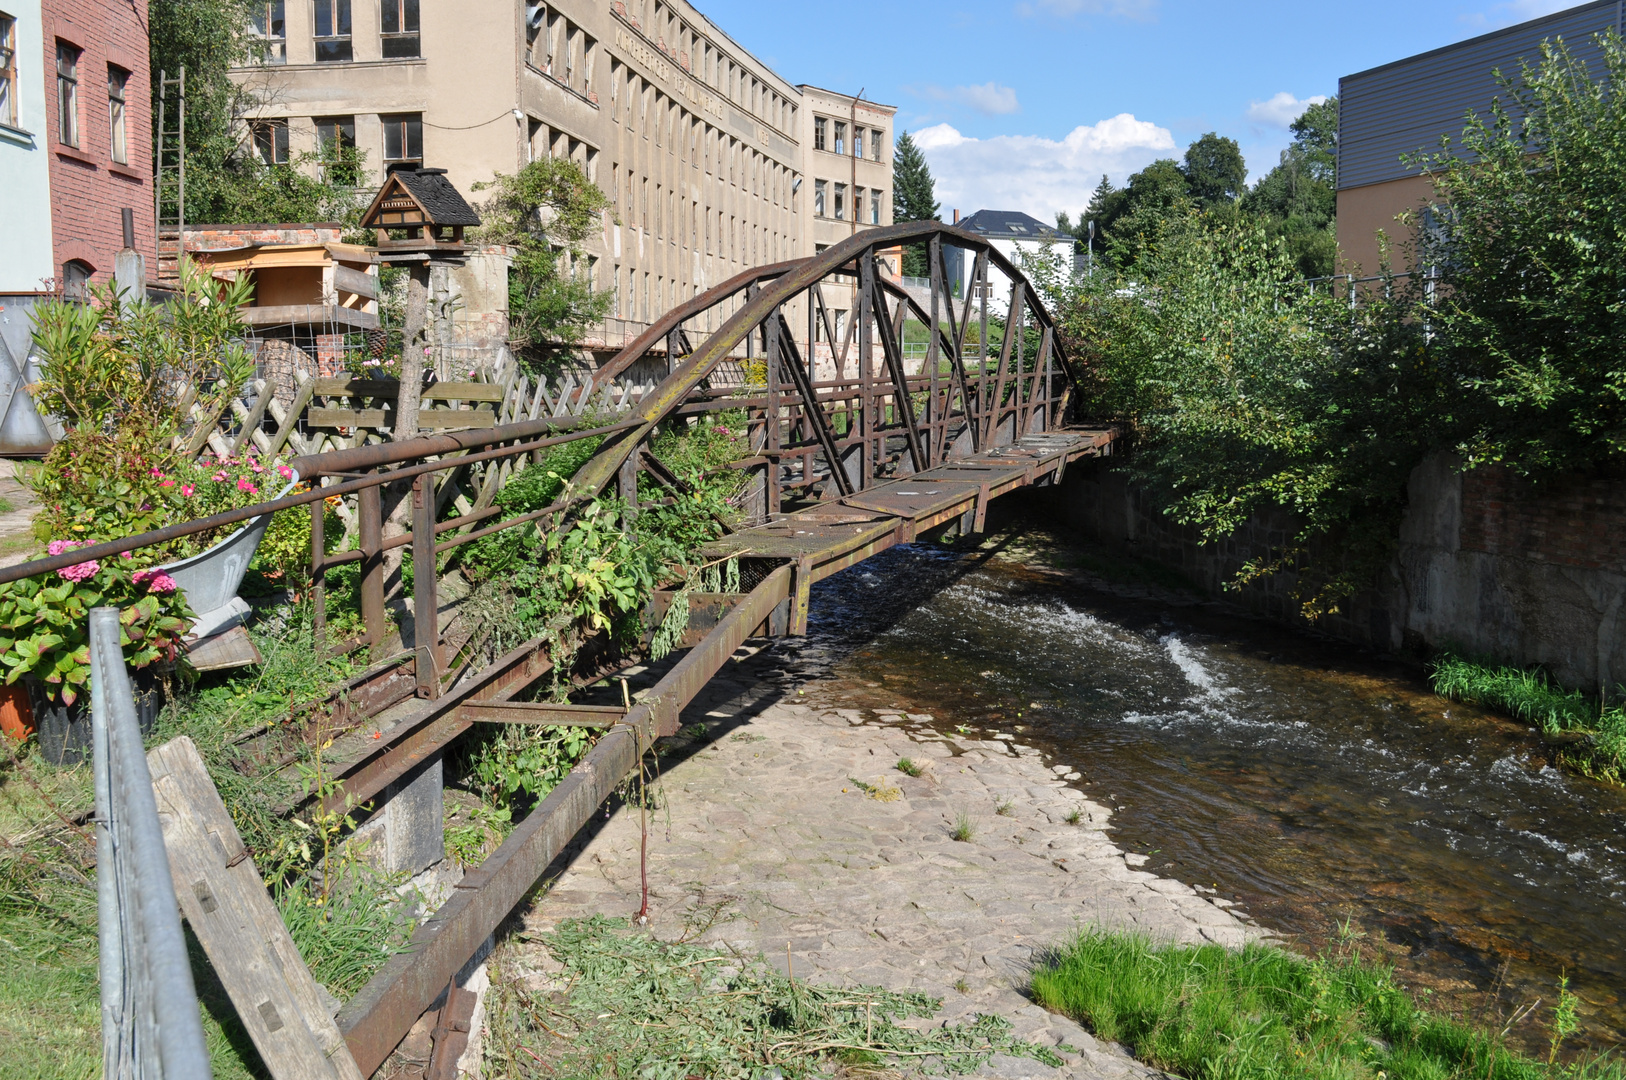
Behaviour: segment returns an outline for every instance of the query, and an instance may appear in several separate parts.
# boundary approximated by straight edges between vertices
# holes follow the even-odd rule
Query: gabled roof
[[[1056,228],[1020,211],[981,210],[957,222],[957,227],[983,236],[1021,240],[1060,240],[1066,238]]]
[[[409,223],[401,217],[401,196],[405,196],[432,226],[479,226],[482,222],[474,210],[446,177],[446,169],[399,170],[390,173],[362,220],[363,227]],[[380,211],[389,211],[389,220],[379,220]]]

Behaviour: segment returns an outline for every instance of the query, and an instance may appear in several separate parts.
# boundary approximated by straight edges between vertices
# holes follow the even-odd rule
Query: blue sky
[[[917,133],[932,166],[943,216],[985,208],[1024,210],[1048,221],[1057,210],[1081,211],[1103,172],[1117,182],[1157,157],[1180,157],[1189,141],[1211,130],[1238,140],[1248,161],[1250,183],[1268,171],[1291,138],[1286,126],[1315,96],[1336,94],[1339,77],[1568,7],[1577,0],[1361,0],[1338,2],[1143,0],[950,0],[932,4],[871,0],[821,0],[813,5],[737,0],[697,0],[707,16],[793,83],[808,83],[899,106],[898,127]]]

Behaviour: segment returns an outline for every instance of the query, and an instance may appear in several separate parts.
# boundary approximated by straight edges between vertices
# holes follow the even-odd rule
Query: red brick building
[[[123,246],[121,210],[128,208],[134,212],[136,250],[148,257],[148,274],[151,278],[156,244],[152,179],[151,99],[146,0],[42,0],[47,128],[42,134],[48,148],[53,230],[53,260],[58,280],[69,288],[86,279],[101,283],[111,277],[115,253]]]

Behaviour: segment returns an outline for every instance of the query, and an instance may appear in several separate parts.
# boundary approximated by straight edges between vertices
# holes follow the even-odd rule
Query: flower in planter
[[[161,595],[166,595],[174,593],[178,586],[172,577],[158,569],[137,571],[132,577],[136,584],[145,586],[150,593]]]

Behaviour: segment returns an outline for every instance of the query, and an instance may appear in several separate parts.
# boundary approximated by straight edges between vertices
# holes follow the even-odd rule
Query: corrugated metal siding
[[[1339,190],[1412,176],[1417,171],[1402,164],[1400,156],[1422,150],[1436,152],[1442,134],[1458,138],[1468,111],[1484,114],[1501,90],[1492,72],[1499,68],[1507,75],[1517,74],[1521,58],[1537,61],[1542,39],[1562,36],[1574,56],[1586,60],[1594,71],[1599,70],[1593,35],[1608,28],[1621,29],[1623,0],[1602,0],[1340,79],[1338,177]]]

